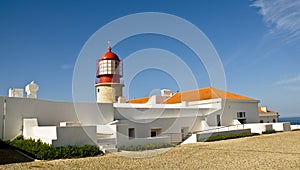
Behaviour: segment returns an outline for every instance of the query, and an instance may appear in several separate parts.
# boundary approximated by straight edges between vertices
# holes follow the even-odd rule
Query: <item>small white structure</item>
[[[27,94],[27,98],[32,98],[36,99],[37,97],[37,91],[39,90],[39,86],[38,85],[33,82],[35,81],[33,81],[25,87],[26,92]]]
[[[24,89],[16,88],[10,88],[9,91],[9,95],[7,96],[11,97],[15,97],[22,98],[24,97]]]
[[[57,130],[56,126],[38,126],[38,122],[37,118],[30,118],[28,119],[23,119],[23,135],[25,139],[30,139],[28,138],[37,139],[35,140],[39,139],[44,142],[51,145],[53,140],[57,140]]]
[[[278,112],[271,110],[268,109],[267,106],[261,106],[259,107],[258,108],[259,118],[260,123],[273,123],[278,122],[279,115]]]

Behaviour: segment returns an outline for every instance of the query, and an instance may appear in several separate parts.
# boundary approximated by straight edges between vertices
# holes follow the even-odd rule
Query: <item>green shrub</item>
[[[222,135],[212,136],[208,138],[205,140],[203,141],[208,142],[217,141],[221,140],[232,139],[237,138],[246,137],[258,135],[260,134],[256,133],[244,132],[246,133],[234,134],[228,134]]]
[[[119,148],[120,150],[133,151],[137,151],[150,150],[154,149],[165,148],[175,146],[169,143],[158,143],[156,144],[147,144],[143,145],[131,146],[133,145],[129,146],[122,146]]]
[[[264,134],[270,134],[275,133],[277,132],[273,129],[271,130],[267,130],[261,133]]]
[[[72,146],[56,147],[52,147],[51,145],[44,143],[40,140],[34,141],[36,140],[30,139],[23,139],[23,137],[19,137],[14,140],[10,142],[6,142],[10,145],[35,158],[42,160],[62,159],[69,158],[75,158],[93,156],[99,155],[103,155],[103,152],[99,150],[100,149],[96,146],[89,145],[79,146]]]

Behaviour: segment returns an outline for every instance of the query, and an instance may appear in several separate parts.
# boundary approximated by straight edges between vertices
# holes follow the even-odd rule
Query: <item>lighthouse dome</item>
[[[111,52],[111,48],[109,45],[108,50],[108,51],[101,56],[100,60],[115,60],[120,61],[119,57],[115,54],[116,53]]]

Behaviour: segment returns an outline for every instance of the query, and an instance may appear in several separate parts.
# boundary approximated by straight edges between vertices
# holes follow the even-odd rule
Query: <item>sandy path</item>
[[[236,139],[207,143],[202,143],[190,144],[176,147],[156,156],[145,158],[134,158],[119,156],[123,154],[110,154],[100,157],[96,157],[77,159],[46,161],[39,161],[27,163],[23,163],[4,165],[0,166],[0,169],[38,169],[42,168],[47,169],[300,169],[300,131],[295,131],[291,132],[287,132]],[[143,153],[134,153],[131,155],[137,155],[142,154],[147,156],[147,151]],[[155,154],[156,151],[152,151],[148,153]],[[126,151],[125,155],[130,155],[130,153]],[[166,150],[157,150],[161,152]]]

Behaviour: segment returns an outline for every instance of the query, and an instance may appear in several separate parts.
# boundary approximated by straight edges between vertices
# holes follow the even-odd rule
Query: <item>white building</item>
[[[227,131],[236,130],[233,132],[249,130],[244,128],[243,124],[248,123],[258,123],[260,119],[258,112],[258,100],[224,91],[210,87],[182,92],[178,92],[174,94],[169,90],[163,89],[159,95],[136,99],[127,101],[122,95],[122,89],[124,85],[119,81],[122,76],[122,64],[117,55],[111,52],[110,46],[108,51],[97,61],[98,65],[96,77],[100,79],[95,85],[96,89],[97,103],[83,103],[59,102],[36,99],[38,88],[33,82],[25,87],[29,98],[11,97],[0,97],[0,136],[2,140],[9,140],[13,139],[19,135],[23,134],[25,138],[31,138],[40,139],[55,146],[68,145],[72,145],[95,144],[107,150],[114,151],[118,147],[123,146],[144,144],[151,143],[162,143],[179,142],[193,134],[198,134],[210,131]]]
[[[274,122],[272,123],[278,122],[279,114],[279,113],[273,110],[270,110],[266,107],[268,106],[260,106],[259,108],[258,106],[259,119],[260,123],[267,123]]]

